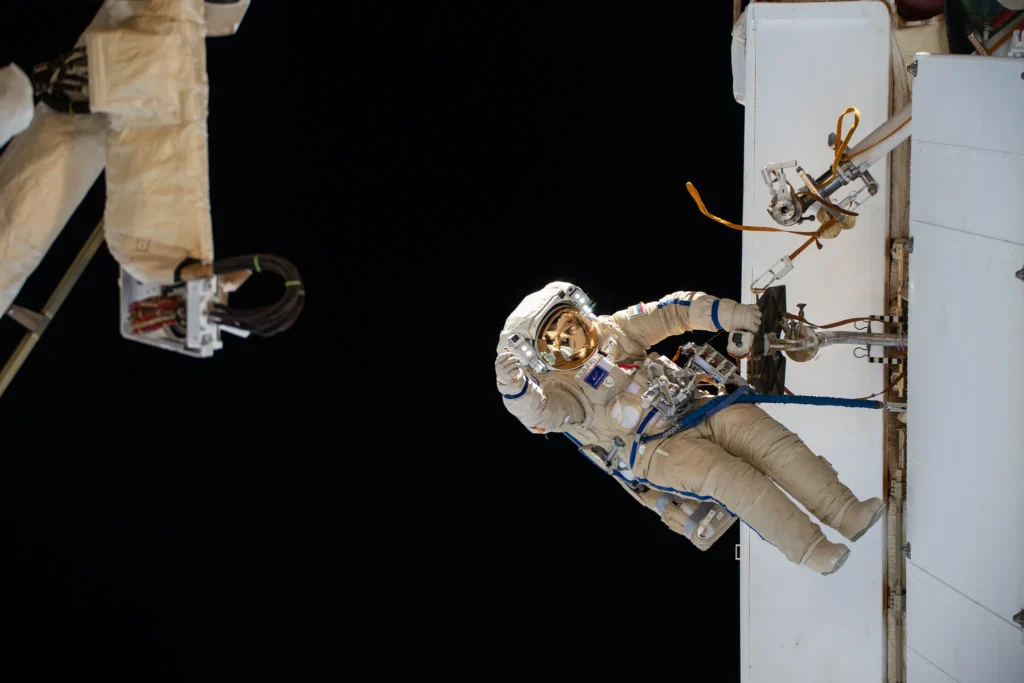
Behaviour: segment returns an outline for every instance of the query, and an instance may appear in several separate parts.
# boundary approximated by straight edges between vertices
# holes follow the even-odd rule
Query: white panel
[[[1024,111],[1024,89],[1021,78],[1024,67],[1019,59],[1005,58],[980,59],[972,56],[922,55],[917,57],[918,69],[913,91],[913,139],[923,141],[1024,155],[1024,139],[1020,134]],[[972,201],[985,202],[987,197],[971,197]]]
[[[1019,60],[936,55],[920,57],[914,92],[911,213],[912,220],[1024,245],[1024,141],[1020,135],[1024,114],[1024,65]]]
[[[943,672],[934,665],[912,649],[908,649],[906,655],[906,661],[907,683],[960,683]]]
[[[886,120],[888,114],[889,18],[884,3],[866,2],[781,4],[753,3],[748,9],[743,223],[774,226],[766,212],[769,196],[759,171],[768,162],[796,159],[816,177],[831,164],[832,154],[825,141],[847,106],[857,106],[862,122],[851,144],[855,144]],[[747,532],[741,533],[741,664],[743,681],[878,681],[883,677],[883,529],[881,523],[853,546],[851,558],[837,574],[824,578],[789,562],[778,550]],[[881,187],[879,194],[863,205],[855,228],[828,242],[820,252],[811,247],[795,261],[796,269],[784,278],[790,309],[806,302],[808,319],[824,322],[885,312],[884,286],[887,263],[888,163],[870,169]],[[770,406],[767,411],[800,435],[810,448],[831,461],[860,499],[882,495],[882,415],[877,411],[797,406]],[[883,386],[883,368],[852,357],[851,347],[827,348],[812,364],[789,363],[787,385],[794,393],[854,397],[878,392]],[[746,232],[743,236],[743,300],[754,301],[748,290],[752,279],[802,243],[802,237]],[[832,541],[843,541],[835,531],[824,529]],[[857,50],[836,50],[835,45],[857,45]]]
[[[911,212],[912,219],[926,223],[1024,245],[1024,155],[1009,154],[919,141],[912,138],[911,173],[914,191]],[[1024,109],[1018,114],[1024,125]],[[1024,91],[1024,83],[1018,78],[1020,89]]]
[[[749,527],[741,523],[739,536],[740,550],[740,606],[741,610],[740,651],[741,680],[745,681],[749,680],[750,664],[751,636],[749,623],[751,572],[751,563],[745,554],[751,551],[751,535]]]
[[[915,563],[1008,621],[1024,604],[1024,523],[1024,358],[1020,353],[1024,332],[1024,284],[1013,276],[1024,264],[1024,247],[912,222],[914,246],[910,264],[909,346],[913,355],[908,367],[910,437],[908,441],[908,535]]]
[[[947,675],[960,683],[1019,683],[1024,680],[1024,642],[1019,628],[1002,620],[929,575],[917,566],[915,561],[907,564],[907,646]],[[908,683],[917,683],[910,675],[908,662]]]
[[[1024,109],[1024,60],[950,56],[921,56],[914,96],[914,124],[911,201],[911,235],[915,241],[910,261],[908,451],[907,525],[913,560],[908,566],[907,599],[908,648],[952,678],[962,682],[1024,682],[1024,638],[1011,617],[1024,606],[1024,362],[1024,285],[1014,275],[1024,264],[1024,145],[1019,135]]]

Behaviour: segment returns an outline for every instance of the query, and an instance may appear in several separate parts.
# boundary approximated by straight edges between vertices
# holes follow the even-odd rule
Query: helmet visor
[[[579,310],[570,306],[555,309],[540,327],[537,339],[537,349],[544,362],[555,370],[570,370],[580,367],[597,349],[598,335],[593,323]]]

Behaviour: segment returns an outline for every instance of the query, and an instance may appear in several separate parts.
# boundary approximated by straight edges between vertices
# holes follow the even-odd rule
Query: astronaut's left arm
[[[723,330],[731,331],[740,330],[757,331],[760,325],[761,314],[756,305],[747,305],[728,299],[718,298],[699,291],[679,291],[666,295],[657,301],[637,304],[627,309],[616,312],[612,317],[615,323],[631,337],[647,349],[669,337],[689,331],[700,330],[710,331]]]
[[[503,394],[503,402],[507,410],[519,419],[522,424],[535,433],[560,432],[568,430],[584,421],[585,413],[582,405],[571,393],[562,387],[552,386],[543,387],[540,383],[524,371],[510,352],[499,355],[495,362],[498,390]]]

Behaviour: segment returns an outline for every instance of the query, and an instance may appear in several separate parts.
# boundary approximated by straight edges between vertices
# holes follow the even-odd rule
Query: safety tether
[[[715,413],[734,403],[796,404],[871,409],[882,409],[885,405],[883,401],[812,396],[755,394],[749,385],[744,385],[727,395],[717,397],[685,415],[670,429],[658,434],[642,436],[640,442],[645,443],[663,438],[694,427]]]

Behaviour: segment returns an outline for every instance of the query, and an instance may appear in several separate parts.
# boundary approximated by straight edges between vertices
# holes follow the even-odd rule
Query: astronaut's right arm
[[[503,402],[507,410],[515,416],[529,429],[535,433],[560,432],[568,430],[584,421],[585,413],[582,405],[570,392],[560,387],[554,386],[543,387],[520,367],[514,355],[508,351],[499,355],[495,362],[495,367],[498,389],[503,395]]]

